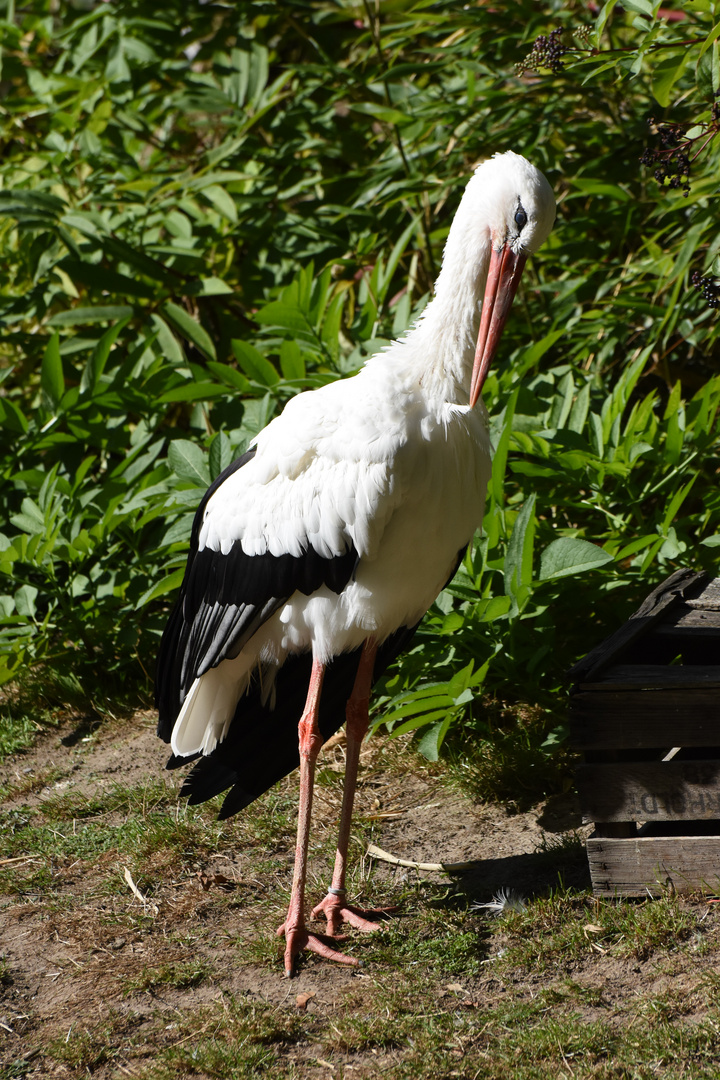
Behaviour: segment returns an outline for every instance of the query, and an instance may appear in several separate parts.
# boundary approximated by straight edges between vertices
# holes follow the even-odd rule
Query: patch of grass
[[[475,800],[500,803],[515,812],[525,812],[547,796],[561,793],[572,780],[572,762],[569,755],[556,750],[550,754],[544,745],[548,732],[548,716],[542,708],[521,705],[507,708],[492,700],[483,700],[482,722],[477,731],[471,721],[461,730],[451,732],[445,745],[451,767],[451,777]]]
[[[229,997],[219,1005],[196,1011],[191,1019],[180,1023],[181,1038],[171,1048],[164,1050],[147,1076],[157,1080],[169,1080],[182,1076],[241,1077],[245,1080],[269,1076],[280,1078],[297,1074],[292,1067],[284,1067],[279,1053],[307,1038],[311,1024],[308,1018],[298,1013]]]
[[[141,1021],[135,1017],[130,1018],[112,1009],[108,1016],[101,1022],[94,1025],[81,1021],[75,1021],[69,1026],[67,1034],[52,1041],[46,1048],[47,1055],[54,1061],[75,1071],[75,1075],[83,1076],[90,1075],[101,1066],[114,1060],[122,1050],[126,1051],[132,1043],[132,1029]]]
[[[64,675],[49,668],[32,674],[27,671],[20,673],[12,685],[3,687],[3,699],[0,708],[0,761],[11,755],[27,750],[33,745],[40,734],[57,728],[62,720],[67,720],[69,709],[73,714],[94,711],[91,703],[73,674]]]
[[[170,963],[158,966],[147,966],[124,982],[124,991],[126,995],[141,992],[152,992],[160,988],[187,989],[200,985],[209,976],[211,969],[206,962],[193,960],[188,962]]]
[[[466,977],[477,974],[484,951],[479,944],[477,932],[468,923],[468,919],[454,912],[426,910],[421,916],[408,921],[392,920],[380,931],[371,937],[359,939],[371,955],[368,960],[374,964],[380,963],[393,968],[410,965],[438,975],[452,976],[461,973]]]
[[[149,778],[145,783],[132,786],[116,783],[91,796],[85,793],[72,791],[52,795],[43,802],[42,811],[45,818],[51,821],[71,821],[117,814],[146,818],[160,810],[175,808],[178,796],[159,778]]]
[[[76,1032],[72,1030],[67,1038],[57,1039],[48,1046],[48,1055],[54,1060],[76,1070],[83,1070],[90,1073],[108,1061],[112,1055],[112,1051],[108,1044],[106,1031],[84,1029]]]
[[[33,1060],[37,1055],[37,1050],[21,1058],[17,1058],[13,1061],[5,1065],[0,1064],[0,1080],[21,1080],[35,1070]]]
[[[17,714],[6,706],[0,715],[0,760],[18,752],[29,748],[33,743],[38,733],[39,727],[36,721],[25,713]]]
[[[16,800],[37,792],[48,786],[61,780],[68,775],[68,769],[54,765],[37,771],[30,770],[21,774],[21,778],[15,782],[8,784],[3,788],[1,797],[3,801],[9,799]]]
[[[325,1058],[340,1066],[339,1054],[359,1054],[374,1050],[396,1053],[388,1073],[397,1078],[452,1076],[485,1078],[489,1080],[512,1076],[514,1080],[549,1080],[568,1075],[616,1080],[682,1075],[661,1070],[682,1055],[683,1062],[692,1062],[693,1071],[683,1075],[709,1077],[719,1038],[712,1017],[690,1032],[687,1044],[671,1017],[664,1016],[651,1025],[616,1023],[610,1010],[598,1019],[587,1016],[588,990],[565,980],[559,987],[550,987],[529,998],[523,984],[480,1009],[463,1008],[460,997],[447,1005],[427,983],[389,989],[377,980],[374,985],[371,1005],[367,994],[347,995],[325,1038]],[[597,990],[591,993],[593,1007],[602,1008],[602,999]]]
[[[504,970],[523,968],[543,971],[586,958],[594,953],[601,955],[609,951],[617,956],[645,961],[660,951],[672,951],[684,947],[691,938],[706,932],[694,908],[678,896],[640,902],[591,901],[586,897],[567,892],[532,901],[525,912],[509,912],[502,920],[508,936],[501,962]]]
[[[28,860],[10,863],[0,869],[0,891],[13,892],[20,888],[39,886],[37,861],[56,870],[80,862],[91,862],[113,850],[128,860],[132,869],[153,860],[154,864],[171,866],[181,872],[198,859],[216,851],[225,830],[204,807],[199,810],[179,804],[161,781],[152,780],[136,787],[117,785],[95,796],[72,792],[52,795],[36,806],[0,811],[0,851],[6,859]]]

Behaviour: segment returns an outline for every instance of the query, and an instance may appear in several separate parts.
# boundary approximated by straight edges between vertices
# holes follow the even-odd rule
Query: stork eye
[[[521,207],[516,213],[514,219],[516,223],[520,229],[524,228],[527,222],[527,216],[524,210]]]

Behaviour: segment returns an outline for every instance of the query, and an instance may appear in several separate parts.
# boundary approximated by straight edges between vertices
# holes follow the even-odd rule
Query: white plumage
[[[441,403],[433,416],[417,387],[410,395],[398,379],[390,379],[392,352],[379,356],[356,377],[297,398],[255,439],[256,457],[227,479],[206,505],[198,546],[227,554],[235,542],[250,556],[290,554],[299,558],[310,546],[324,559],[339,556],[352,544],[359,558],[354,577],[339,596],[324,585],[309,597],[297,592],[256,633],[240,655],[199,677],[216,687],[223,716],[207,712],[207,695],[194,686],[172,733],[172,753],[183,756],[214,749],[216,731],[225,727],[253,668],[262,665],[268,686],[288,653],[311,650],[320,662],[359,646],[371,634],[380,643],[399,627],[417,624],[453,571],[459,550],[466,545],[480,524],[491,459],[485,410]],[[232,694],[223,693],[223,682],[236,688]]]
[[[491,463],[486,410],[478,398],[527,257],[548,235],[554,220],[554,200],[546,179],[522,157],[506,152],[481,165],[469,183],[451,228],[433,301],[405,337],[371,358],[355,377],[297,396],[255,439],[248,454],[211,489],[198,511],[183,592],[164,637],[158,669],[159,733],[170,741],[175,759],[198,754],[213,755],[191,772],[185,789],[196,802],[234,784],[225,809],[230,814],[259,794],[249,777],[254,757],[243,749],[244,700],[255,723],[275,725],[283,707],[279,671],[292,687],[290,658],[311,657],[313,678],[335,678],[339,658],[369,652],[365,683],[395,656],[455,569],[460,555],[481,523]],[[323,737],[341,725],[342,715],[326,720],[313,704]],[[267,741],[266,755],[277,753],[277,742]],[[298,946],[289,942],[290,968]],[[307,758],[301,729],[300,758]]]

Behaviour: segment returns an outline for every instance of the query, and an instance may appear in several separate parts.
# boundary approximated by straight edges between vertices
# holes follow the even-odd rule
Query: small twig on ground
[[[134,896],[142,903],[145,910],[150,911],[153,915],[157,915],[159,910],[157,905],[147,899],[137,887],[128,868],[124,866],[124,879],[129,886]]]
[[[429,863],[417,862],[400,858],[393,855],[374,845],[369,845],[366,855],[395,865],[402,866],[424,871],[435,871],[456,872],[469,869],[477,864],[477,860],[461,862]]]

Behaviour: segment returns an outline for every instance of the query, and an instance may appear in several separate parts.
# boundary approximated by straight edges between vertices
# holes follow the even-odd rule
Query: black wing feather
[[[359,559],[351,543],[342,555],[329,559],[318,554],[311,546],[300,556],[263,554],[255,557],[245,554],[240,543],[234,543],[227,555],[208,549],[199,550],[199,535],[208,501],[228,478],[252,459],[257,451],[254,447],[226,468],[205,493],[194,518],[184,580],[161,641],[156,670],[156,702],[159,712],[157,734],[169,743],[174,724],[185,697],[195,679],[224,660],[236,656],[263,623],[275,613],[297,591],[310,595],[324,584],[339,594],[352,577]]]
[[[219,814],[220,819],[228,818],[248,805],[299,765],[298,724],[306,699],[312,663],[311,654],[290,655],[276,675],[276,708],[263,703],[259,687],[253,686],[240,701],[227,736],[211,754],[198,760],[184,781],[180,794],[188,797],[190,805],[199,804],[230,788]],[[361,652],[361,648],[336,656],[326,667],[319,713],[319,725],[324,742],[345,722],[345,706],[353,684]],[[406,648],[416,629],[402,627],[379,648],[372,681],[377,680],[396,656]],[[172,757],[167,766],[174,769],[180,762]]]
[[[275,686],[276,708],[262,700],[261,687],[253,684],[239,702],[227,736],[210,755],[200,758],[184,780],[180,794],[188,797],[191,805],[199,804],[229,789],[219,814],[220,819],[228,818],[244,808],[299,765],[298,723],[304,707],[309,684],[312,662],[311,654],[289,656],[277,674]],[[345,722],[345,706],[353,685],[361,652],[360,648],[335,657],[326,667],[320,703],[318,723],[325,743]],[[374,684],[396,657],[407,648],[419,624],[409,627],[401,627],[379,647],[373,673]],[[459,551],[455,565],[447,583],[452,580],[465,554],[464,548]],[[177,768],[182,762],[173,756],[166,767]]]

